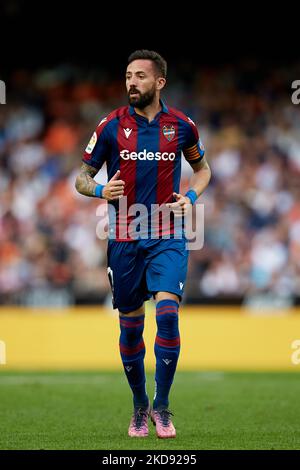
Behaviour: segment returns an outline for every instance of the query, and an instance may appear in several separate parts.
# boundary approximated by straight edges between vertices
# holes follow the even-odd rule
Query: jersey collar
[[[169,113],[168,107],[167,106],[164,101],[160,99],[159,101],[162,108],[161,112],[165,113]],[[135,111],[133,106],[129,105],[129,111],[130,115],[138,114]]]

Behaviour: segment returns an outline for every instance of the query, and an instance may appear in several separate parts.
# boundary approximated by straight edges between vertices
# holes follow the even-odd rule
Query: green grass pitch
[[[122,373],[94,372],[9,372],[1,370],[0,375],[0,449],[103,449],[107,450],[128,449],[158,450],[203,449],[300,449],[300,409],[299,405],[300,389],[300,373],[233,373],[211,372],[177,372],[170,398],[170,408],[174,413],[173,420],[177,430],[177,439],[161,440],[156,437],[154,427],[149,420],[150,436],[142,439],[128,438],[127,433],[132,407],[131,395],[125,377]],[[154,390],[153,374],[148,373],[148,390],[151,398]]]

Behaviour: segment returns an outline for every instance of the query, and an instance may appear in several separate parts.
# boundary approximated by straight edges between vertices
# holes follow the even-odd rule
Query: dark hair
[[[129,64],[135,60],[151,60],[154,64],[158,73],[161,77],[166,78],[167,74],[167,63],[163,57],[158,53],[157,52],[144,49],[140,49],[142,50],[137,50],[130,55],[128,59],[128,64]]]

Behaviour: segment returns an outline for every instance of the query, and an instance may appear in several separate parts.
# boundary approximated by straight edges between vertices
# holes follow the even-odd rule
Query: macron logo
[[[132,129],[126,128],[128,129],[123,128],[126,138],[128,139],[131,133],[132,133]]]
[[[145,148],[142,152],[129,152],[129,150],[125,149],[120,152],[120,157],[125,160],[158,160],[169,161],[167,160],[173,161],[177,155],[173,152],[169,153],[165,152],[161,153],[162,152],[147,152]]]
[[[173,361],[169,359],[162,359],[165,364],[168,365]]]

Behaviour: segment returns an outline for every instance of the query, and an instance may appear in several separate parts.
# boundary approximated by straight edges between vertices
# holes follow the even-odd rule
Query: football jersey
[[[128,209],[135,204],[141,204],[147,209],[149,221],[148,234],[160,237],[174,234],[174,221],[171,216],[171,224],[165,224],[161,218],[151,225],[151,216],[156,212],[158,207],[162,207],[167,203],[174,202],[173,192],[179,193],[181,170],[181,153],[191,165],[198,162],[203,158],[205,151],[194,122],[182,112],[168,106],[161,100],[161,110],[150,123],[147,118],[137,114],[133,106],[125,106],[117,109],[101,120],[85,150],[83,161],[99,170],[106,161],[108,180],[120,169],[120,177],[125,183],[124,193]],[[129,241],[133,239],[127,229],[135,217],[120,210],[121,200],[108,203],[115,211],[115,218],[110,215],[110,237],[119,240]]]

